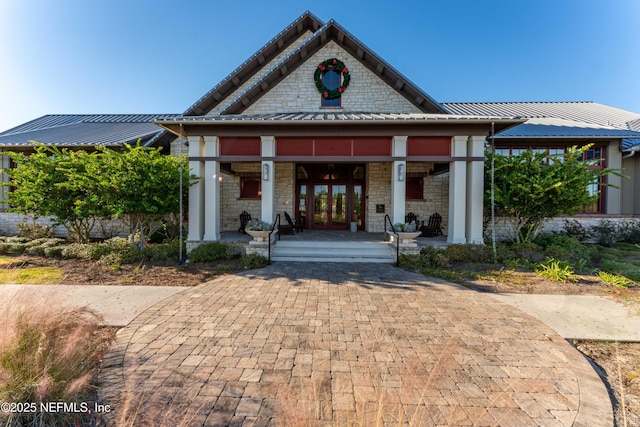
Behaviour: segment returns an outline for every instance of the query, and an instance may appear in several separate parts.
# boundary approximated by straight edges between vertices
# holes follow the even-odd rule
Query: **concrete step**
[[[271,257],[272,261],[317,262],[356,262],[379,263],[392,263],[395,261],[393,253],[388,243],[380,242],[342,241],[278,241],[274,247]]]

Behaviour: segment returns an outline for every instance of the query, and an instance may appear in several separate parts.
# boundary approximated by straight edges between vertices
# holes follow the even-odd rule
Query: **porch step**
[[[351,262],[374,263],[393,263],[395,260],[394,255],[388,243],[380,242],[346,241],[281,241],[276,243],[272,252],[271,257],[272,261],[303,262]]]

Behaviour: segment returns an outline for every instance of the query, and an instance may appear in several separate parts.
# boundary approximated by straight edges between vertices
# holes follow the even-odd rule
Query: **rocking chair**
[[[430,216],[427,225],[420,227],[420,231],[422,232],[421,236],[426,237],[435,237],[439,235],[443,235],[441,227],[442,217],[439,213],[435,213]]]
[[[240,232],[244,234],[247,234],[245,230],[245,228],[250,220],[251,220],[251,216],[247,211],[243,211],[240,215],[240,228],[239,226],[238,232]]]

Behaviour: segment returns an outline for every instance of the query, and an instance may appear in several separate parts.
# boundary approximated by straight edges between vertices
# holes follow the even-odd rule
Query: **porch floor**
[[[347,230],[304,230],[303,232],[287,235],[281,235],[281,241],[307,241],[311,242],[318,241],[332,241],[347,242],[351,241],[366,242],[378,242],[385,241],[385,233],[381,232],[364,232],[366,231],[351,232]],[[419,246],[427,246],[444,247],[449,245],[446,240],[446,236],[439,236],[437,237],[418,237],[417,242]],[[251,236],[234,231],[232,232],[221,232],[221,242],[248,241],[252,240]]]

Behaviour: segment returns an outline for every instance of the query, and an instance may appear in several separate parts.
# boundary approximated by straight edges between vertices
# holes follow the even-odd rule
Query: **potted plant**
[[[245,230],[248,234],[252,236],[255,241],[262,242],[268,239],[269,234],[271,230],[271,224],[256,219],[252,219],[246,224]]]
[[[393,225],[394,228],[398,234],[398,237],[401,243],[409,243],[417,238],[421,233],[420,231],[416,231],[417,227],[414,221],[407,223],[397,223]]]

